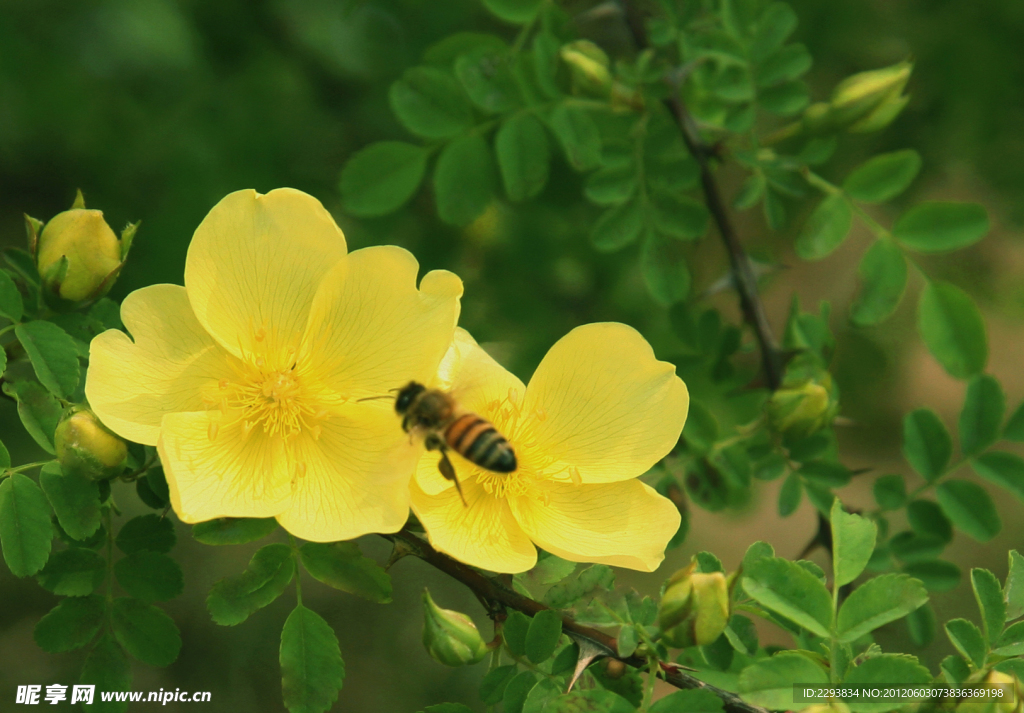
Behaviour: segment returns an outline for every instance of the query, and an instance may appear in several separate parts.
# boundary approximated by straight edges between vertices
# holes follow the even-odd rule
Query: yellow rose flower
[[[451,389],[463,408],[491,421],[515,449],[519,470],[508,475],[483,470],[455,453],[449,453],[469,507],[464,506],[452,483],[440,476],[436,452],[423,455],[411,485],[412,507],[435,547],[468,564],[498,572],[518,573],[531,568],[537,562],[535,544],[567,560],[603,563],[647,571],[655,570],[664,557],[664,549],[681,522],[676,506],[636,478],[667,454],[679,439],[688,411],[688,391],[671,364],[657,361],[649,344],[633,329],[622,324],[600,323],[578,327],[556,343],[542,361],[527,387],[488,356],[463,329],[456,330],[455,341],[438,370],[437,387]]]
[[[184,286],[154,284],[126,297],[120,315],[132,337],[111,329],[92,340],[86,394],[94,411],[109,428],[125,438],[158,447],[175,512],[188,524],[220,517],[275,517],[289,532],[314,542],[350,539],[369,532],[392,532],[401,528],[408,516],[407,482],[419,454],[399,428],[389,401],[355,402],[362,397],[381,394],[410,379],[429,379],[452,342],[463,283],[446,270],[427,273],[416,289],[417,262],[409,252],[392,246],[366,248],[347,255],[343,233],[317,199],[290,188],[260,195],[250,189],[230,194],[217,204],[195,232],[186,260]]]

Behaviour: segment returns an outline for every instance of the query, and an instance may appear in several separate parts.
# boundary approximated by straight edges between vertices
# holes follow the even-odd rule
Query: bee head
[[[412,381],[400,389],[395,400],[395,409],[398,414],[405,414],[416,398],[418,396],[426,390],[425,386],[414,381]]]

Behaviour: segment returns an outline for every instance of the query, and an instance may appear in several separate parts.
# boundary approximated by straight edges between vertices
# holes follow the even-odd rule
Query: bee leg
[[[438,465],[440,471],[443,477],[453,482],[465,507],[468,507],[468,504],[461,489],[461,486],[454,469],[445,449],[441,447],[441,459]]]

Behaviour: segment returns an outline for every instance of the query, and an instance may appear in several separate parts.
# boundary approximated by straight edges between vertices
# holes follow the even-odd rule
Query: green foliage
[[[861,281],[861,288],[856,299],[851,306],[851,319],[857,326],[868,326],[880,323],[893,314],[899,305],[905,291],[907,282],[907,263],[900,248],[892,241],[886,238],[880,238],[865,253],[861,260],[858,271]]]
[[[426,171],[428,155],[427,149],[403,142],[387,141],[374,144],[360,151],[346,165],[340,180],[340,189],[344,199],[344,206],[347,212],[362,217],[385,215],[399,208],[411,198],[418,188]]]
[[[392,589],[390,577],[375,561],[362,555],[357,545],[353,542],[329,543],[305,543],[299,550],[302,565],[314,578],[330,586],[378,603],[390,603],[392,596]]]
[[[214,621],[221,625],[229,626],[239,624],[256,611],[268,605],[280,596],[295,574],[295,559],[290,548],[282,544],[271,544],[260,549],[253,556],[245,572],[222,579],[214,585],[207,600],[207,606]]]
[[[155,666],[168,666],[176,660],[181,647],[181,639],[177,627],[171,618],[160,609],[134,598],[123,597],[114,600],[111,607],[111,624],[115,638],[131,656],[145,663]]]
[[[534,616],[527,631],[524,644],[525,653],[528,659],[534,663],[540,663],[548,659],[554,652],[562,632],[562,619],[555,610],[543,610]]]
[[[48,559],[54,534],[50,518],[50,508],[42,491],[32,480],[17,472],[0,482],[0,543],[7,566],[15,576],[23,577],[34,574],[43,568]]]
[[[976,204],[936,202],[929,201],[914,207],[899,218],[893,228],[893,234],[896,240],[912,250],[927,253],[941,252],[959,249],[971,245],[979,240],[988,232],[989,224],[987,213],[984,208]]]
[[[71,398],[79,385],[80,374],[77,348],[71,337],[62,329],[52,322],[37,320],[15,326],[15,334],[30,359],[40,383],[56,396],[66,399]]]
[[[130,520],[121,527],[115,541],[119,549],[128,555],[145,550],[162,553],[169,552],[177,541],[172,522],[154,514],[150,514],[136,517]]]
[[[300,604],[289,614],[281,633],[280,661],[282,676],[282,690],[285,706],[293,713],[323,713],[336,701],[344,679],[345,670],[337,637],[328,623],[316,613]]]
[[[798,564],[781,558],[765,558],[752,563],[744,569],[743,589],[761,605],[791,620],[818,636],[828,637],[832,619],[832,604],[831,597],[820,580]]]
[[[951,284],[940,282],[930,282],[921,293],[918,308],[918,328],[927,347],[949,374],[957,378],[965,379],[982,372],[988,360],[987,338],[983,321],[978,308],[966,293]]]
[[[908,149],[875,156],[848,174],[842,185],[844,192],[854,200],[867,203],[879,203],[891,200],[905,191],[920,171],[922,161],[919,154],[911,149]]]
[[[199,542],[209,545],[228,545],[243,544],[261,539],[275,531],[278,527],[277,521],[272,518],[219,518],[195,525],[192,531],[193,537]]]

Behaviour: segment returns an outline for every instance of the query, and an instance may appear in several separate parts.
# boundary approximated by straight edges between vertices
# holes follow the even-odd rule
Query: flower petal
[[[454,487],[434,496],[423,493],[414,480],[410,487],[413,511],[425,528],[431,543],[435,548],[467,564],[495,572],[516,573],[528,570],[536,564],[537,556],[535,547],[517,523],[505,500],[493,497],[474,479],[460,480],[468,506],[464,506]]]
[[[410,445],[393,410],[380,404],[357,404],[348,406],[320,423],[322,430],[317,440],[307,433],[297,434],[289,444],[295,462],[304,466],[304,473],[299,479],[291,502],[277,517],[282,526],[291,533],[306,540],[325,542],[351,539],[373,532],[396,532],[408,520],[409,506],[408,480],[414,469],[418,450]]]
[[[109,330],[94,338],[91,345],[85,392],[90,405],[105,425],[126,439],[149,445],[157,445],[162,418],[168,413],[203,410],[209,406],[202,401],[204,388],[233,373],[231,367],[232,357],[210,337],[197,320],[189,304],[185,288],[176,285],[160,284],[137,290],[124,299],[120,316],[135,340],[119,330]]]
[[[168,483],[172,505],[181,520],[188,523],[200,522],[219,517],[270,517],[280,513],[292,496],[288,458],[281,438],[269,437],[259,427],[243,435],[241,422],[213,430],[210,425],[215,423],[220,411],[208,412],[174,413],[164,416],[158,446],[158,450]]]
[[[664,558],[665,546],[678,529],[681,519],[678,510],[670,501],[639,480],[595,485],[574,485],[547,481],[536,485],[538,497],[522,496],[508,500],[519,524],[536,544],[555,555],[571,561],[601,563],[645,571],[654,571]]]
[[[184,279],[190,302],[200,323],[224,347],[237,357],[271,348],[282,354],[297,346],[308,317],[313,298],[322,279],[331,268],[346,256],[345,238],[330,215],[314,197],[293,189],[282,188],[261,196],[252,190],[234,192],[222,199],[209,213],[195,232],[187,255]]]
[[[423,382],[431,379],[450,344],[458,315],[462,284],[458,277],[448,271],[434,271],[424,276],[418,290],[415,283],[419,265],[409,251],[393,246],[380,246],[355,251],[324,280],[314,300],[299,359],[304,379],[317,380],[323,388],[347,397],[382,395],[413,380]]]
[[[527,413],[542,412],[546,417],[532,428],[537,450],[556,461],[553,468],[577,468],[583,483],[605,483],[625,480],[641,475],[668,453],[678,440],[687,415],[689,398],[685,384],[675,374],[674,365],[656,360],[648,342],[633,328],[618,323],[595,323],[576,328],[556,343],[541,362],[527,387],[524,408]]]

